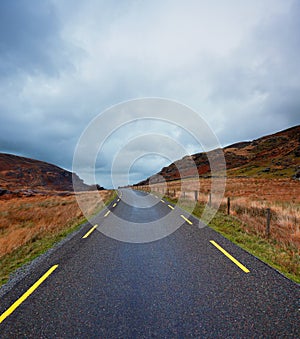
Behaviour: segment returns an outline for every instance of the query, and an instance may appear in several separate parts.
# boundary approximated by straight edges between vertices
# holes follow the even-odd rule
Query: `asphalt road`
[[[300,338],[300,290],[298,286],[254,257],[239,248],[177,207],[173,208],[155,196],[129,190],[122,190],[122,197],[111,204],[108,210],[102,211],[95,219],[97,230],[88,224],[70,240],[42,260],[0,300],[0,338],[188,338],[212,338],[283,337]],[[146,231],[148,239],[158,237],[161,233],[171,233],[179,221],[182,225],[174,232],[162,239],[145,243],[139,243]],[[104,235],[99,229],[123,238],[127,236],[131,242],[123,242]],[[136,232],[130,234],[130,224]]]

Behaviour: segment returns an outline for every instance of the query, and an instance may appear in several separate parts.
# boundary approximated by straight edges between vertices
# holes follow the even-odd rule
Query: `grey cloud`
[[[223,145],[240,140],[252,139],[299,123],[300,53],[299,1],[260,0],[243,3],[237,0],[204,2],[194,1],[138,2],[134,1],[120,2],[92,1],[81,2],[61,1],[25,1],[3,0],[0,4],[0,151],[8,151],[45,160],[70,169],[74,150],[79,137],[93,117],[108,107],[121,101],[144,96],[168,97],[188,105],[200,113],[216,133]],[[200,145],[180,130],[162,125],[136,123],[117,133],[108,141],[97,161],[99,183],[109,186],[112,159],[128,138],[138,136],[140,131],[155,132],[167,135],[181,143],[191,152],[201,151]],[[142,178],[161,168],[162,162],[157,158],[149,156],[135,163],[131,169],[131,178]],[[127,178],[121,169],[128,157],[132,157],[140,151],[150,152],[157,146],[155,140],[134,145],[124,152],[117,171],[120,180]],[[161,151],[167,153],[171,146],[167,144],[160,147]],[[192,127],[196,123],[186,118],[186,125]]]
[[[66,55],[67,51],[60,37],[61,24],[55,12],[55,8],[50,1],[42,1],[34,0],[29,2],[25,0],[16,1],[14,0],[2,0],[0,6],[0,75],[10,76],[14,73],[25,72],[33,73],[40,72],[46,73],[50,75],[57,75],[60,68],[66,65]]]
[[[272,17],[267,20],[260,22],[252,32],[234,52],[226,59],[213,59],[210,80],[211,89],[208,98],[213,108],[218,106],[219,114],[215,114],[215,125],[222,123],[223,126],[219,127],[219,135],[224,145],[238,140],[251,139],[298,124],[300,116],[300,103],[299,99],[300,85],[299,81],[300,75],[300,67],[298,55],[300,55],[300,26],[299,22],[300,8],[300,3],[295,0],[290,8],[289,5],[284,13]]]

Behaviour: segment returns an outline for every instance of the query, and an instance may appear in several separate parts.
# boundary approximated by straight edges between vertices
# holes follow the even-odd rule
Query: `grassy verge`
[[[24,245],[5,255],[1,258],[0,263],[0,286],[8,281],[10,274],[14,272],[19,268],[25,264],[31,261],[40,255],[44,253],[49,249],[55,244],[60,241],[64,238],[69,234],[77,230],[87,219],[83,218],[74,225],[66,225],[66,228],[55,234],[49,234],[42,237],[41,238],[37,237],[33,238]]]
[[[242,222],[235,217],[227,215],[219,211],[218,211],[212,220],[210,221],[209,226],[231,241],[255,256],[272,267],[276,269],[290,279],[297,283],[300,283],[300,258],[299,249],[298,249],[291,245],[284,244],[274,239],[270,239],[258,235],[251,231],[251,227]],[[198,202],[193,210],[192,203],[188,201],[183,201],[180,206],[194,215],[199,218],[203,211],[204,205]],[[177,199],[166,199],[174,203],[177,203]]]
[[[81,216],[77,216],[70,221],[65,224],[63,228],[59,228],[58,230],[52,230],[48,232],[42,232],[32,237],[31,239],[21,246],[10,252],[1,257],[0,262],[0,286],[7,282],[10,275],[23,265],[30,262],[37,257],[44,253],[51,248],[57,243],[63,239],[68,235],[78,230],[87,219]],[[106,198],[104,202],[106,206],[110,204],[118,194],[114,191],[112,191]],[[102,210],[103,206],[94,211],[93,215],[95,215]]]
[[[110,203],[117,198],[118,194],[117,195],[117,191],[113,190],[109,196],[103,201],[105,206],[110,206],[109,205]],[[104,206],[101,206],[95,210],[90,216],[90,220],[98,214],[99,214],[104,207]]]

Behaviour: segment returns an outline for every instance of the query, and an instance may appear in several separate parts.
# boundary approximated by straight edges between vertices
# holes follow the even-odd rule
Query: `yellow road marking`
[[[194,224],[192,222],[183,215],[181,215],[181,216],[185,221],[191,225]]]
[[[54,265],[37,281],[16,301],[0,316],[0,323],[2,323],[9,315],[13,313],[15,309],[21,305],[34,291],[41,285],[43,281],[45,281],[58,266],[59,265]]]
[[[104,216],[105,217],[107,217],[109,215],[110,211],[109,209]]]
[[[174,207],[170,205],[168,205],[168,207],[174,210]]]
[[[232,256],[224,249],[214,241],[212,240],[210,240],[211,245],[212,244],[218,249],[233,262],[241,269],[246,273],[249,273],[250,271],[236,259]]]
[[[114,203],[113,206],[113,208],[116,207],[117,203]]]
[[[165,201],[163,200],[159,200],[163,203],[165,203]]]
[[[95,225],[81,238],[87,238],[98,226],[99,225]]]
[[[120,201],[120,197],[117,201],[118,203]]]

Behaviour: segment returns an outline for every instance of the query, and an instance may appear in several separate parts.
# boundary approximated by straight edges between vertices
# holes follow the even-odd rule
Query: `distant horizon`
[[[286,131],[287,130],[295,128],[300,127],[300,123],[299,125],[290,126],[290,127],[271,132],[270,134],[259,136],[261,137],[245,140],[240,140],[228,145],[222,146],[222,149],[226,148],[229,146],[240,143],[245,142],[251,142],[258,139],[271,135]],[[4,152],[0,153],[5,154],[22,157],[47,163],[61,168],[72,173],[78,174],[74,172],[72,172],[72,167],[71,169],[60,166],[54,163],[49,162],[42,159],[39,159],[33,158],[28,155],[17,154]],[[141,178],[141,179],[136,182],[131,183],[122,185],[118,185],[121,187],[129,185],[133,185],[141,181],[146,179],[160,171],[163,167],[159,167],[156,172],[151,174],[150,176]],[[87,183],[84,179],[80,177],[82,179],[83,179],[85,184],[89,185],[93,185],[98,184],[106,189],[112,189],[115,187],[111,186],[107,187],[100,182],[92,183],[93,182]],[[186,156],[191,155],[193,155],[199,153],[203,153],[201,152],[195,152],[197,153],[190,154],[186,154]],[[172,162],[166,164],[166,166],[169,166]],[[174,159],[174,161],[179,160],[181,159]]]

